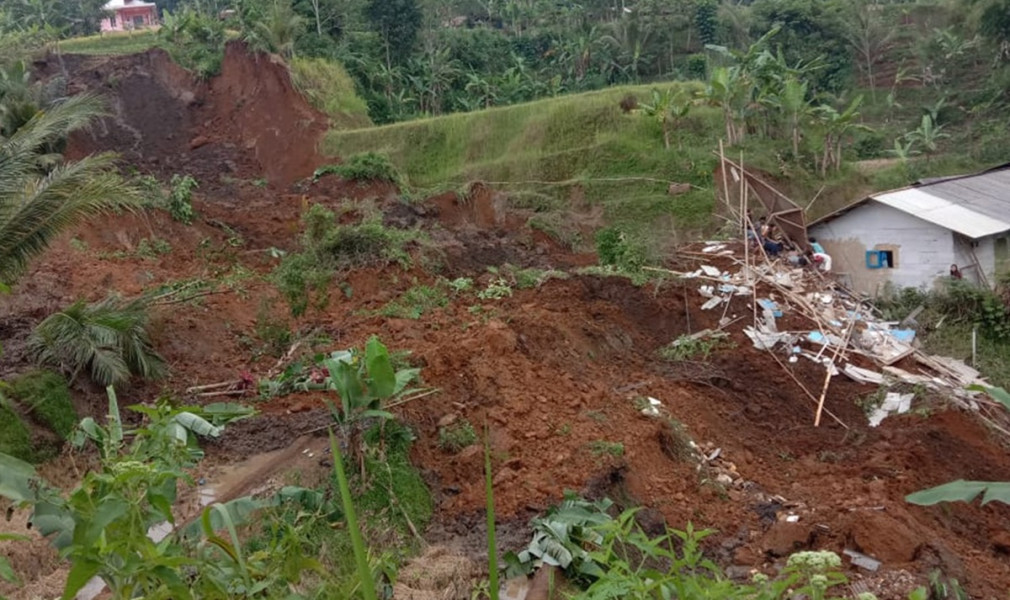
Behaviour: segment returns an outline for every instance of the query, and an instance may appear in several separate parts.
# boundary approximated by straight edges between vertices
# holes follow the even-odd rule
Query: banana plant
[[[387,349],[374,335],[367,342],[363,353],[353,349],[335,352],[321,363],[328,374],[325,381],[326,388],[336,393],[340,401],[339,407],[331,401],[326,401],[332,416],[346,441],[352,459],[360,463],[363,472],[363,456],[360,438],[366,422],[375,419],[382,421],[394,418],[387,409],[401,402],[419,390],[407,388],[418,376],[419,369],[410,368],[394,371]]]
[[[669,149],[671,128],[679,121],[687,115],[691,106],[691,101],[681,89],[675,92],[671,89],[661,92],[653,88],[651,103],[643,104],[642,108],[646,115],[656,118],[660,121],[665,149]]]

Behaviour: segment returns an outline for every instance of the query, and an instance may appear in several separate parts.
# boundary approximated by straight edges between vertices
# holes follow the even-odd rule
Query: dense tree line
[[[791,68],[804,70],[809,100],[824,94],[840,95],[857,85],[883,95],[898,75],[928,84],[943,84],[972,70],[993,70],[992,95],[1005,101],[1006,64],[1010,62],[1010,0],[936,0],[932,2],[869,0],[287,0],[163,0],[159,3],[172,37],[205,45],[221,43],[224,28],[237,29],[256,46],[285,55],[340,58],[355,78],[375,121],[382,122],[525,101],[560,93],[596,89],[613,84],[709,78],[715,67],[730,65],[713,46],[742,51],[774,29],[777,33],[766,48]],[[103,0],[0,0],[0,29],[49,28],[64,36],[96,31]],[[881,71],[883,63],[901,64],[899,75]],[[221,24],[219,14],[233,8],[234,21]]]

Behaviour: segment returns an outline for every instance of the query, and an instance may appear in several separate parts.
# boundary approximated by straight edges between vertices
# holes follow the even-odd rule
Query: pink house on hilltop
[[[141,0],[110,0],[103,8],[109,16],[101,20],[101,32],[108,32],[125,31],[150,27],[157,24],[157,8],[154,3]]]

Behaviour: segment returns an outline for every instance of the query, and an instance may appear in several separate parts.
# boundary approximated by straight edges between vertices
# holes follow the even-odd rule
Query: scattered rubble
[[[909,321],[891,322],[880,319],[874,307],[819,271],[800,267],[756,253],[741,252],[739,243],[707,242],[700,252],[688,250],[683,253],[701,261],[696,270],[682,272],[664,271],[687,280],[699,279],[698,292],[705,299],[702,310],[722,309],[721,329],[742,318],[750,317],[753,322],[742,329],[756,349],[771,352],[783,367],[803,359],[822,364],[826,370],[824,389],[819,399],[807,390],[807,394],[822,408],[831,378],[841,374],[860,383],[890,387],[901,384],[916,386],[951,397],[963,408],[975,410],[990,403],[968,388],[975,386],[989,387],[978,371],[953,358],[927,355],[917,347],[916,332],[906,327]],[[908,412],[915,394],[891,392],[887,395],[883,404],[870,414],[870,425],[877,426],[888,414]],[[733,313],[733,308],[751,313],[741,316]],[[745,298],[746,307],[734,302],[737,298]],[[746,254],[752,264],[747,263],[739,254]],[[713,266],[712,262],[730,267]],[[807,328],[796,328],[800,322]]]

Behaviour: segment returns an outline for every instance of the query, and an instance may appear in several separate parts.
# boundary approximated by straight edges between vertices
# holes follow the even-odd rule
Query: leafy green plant
[[[630,236],[618,228],[608,227],[598,231],[596,235],[596,245],[598,260],[601,265],[615,267],[619,269],[633,272],[640,270],[645,263],[645,249]]]
[[[170,536],[167,541],[156,541],[147,535],[149,528],[160,523],[175,524],[172,507],[176,498],[177,482],[186,478],[183,470],[195,455],[191,450],[198,431],[220,433],[220,429],[195,412],[164,407],[145,411],[148,421],[137,429],[127,430],[123,424],[116,395],[110,385],[108,390],[109,408],[104,426],[89,418],[82,422],[79,443],[90,439],[98,445],[102,468],[88,471],[78,486],[67,494],[45,482],[31,465],[6,455],[0,455],[0,494],[22,508],[31,507],[33,528],[52,542],[71,563],[63,598],[72,598],[94,576],[101,577],[114,598],[125,600],[137,596],[186,599],[197,596],[179,575],[180,569],[213,570],[214,564],[201,564],[187,548]]]
[[[624,447],[623,443],[617,442],[609,442],[602,440],[597,440],[589,443],[589,448],[593,455],[598,457],[606,455],[614,457],[620,457],[624,455]]]
[[[35,329],[28,343],[29,353],[39,365],[51,367],[67,374],[72,382],[83,370],[95,381],[102,386],[123,384],[132,376],[155,378],[164,374],[166,368],[163,360],[153,347],[147,330],[148,322],[147,304],[143,299],[126,301],[115,298],[109,298],[89,305],[81,300],[43,320]]]
[[[191,224],[195,216],[191,201],[193,190],[199,187],[198,183],[194,178],[189,175],[182,175],[174,174],[170,181],[170,189],[167,204],[167,209],[173,219],[188,225]]]
[[[498,300],[512,296],[513,291],[506,279],[499,277],[490,281],[485,289],[477,293],[478,298],[482,300]]]
[[[462,420],[458,422],[444,427],[439,428],[438,437],[438,446],[442,449],[454,453],[472,445],[477,441],[477,435],[472,425],[466,420]]]
[[[114,156],[108,153],[92,155],[78,161],[60,162],[53,155],[54,148],[72,132],[85,127],[105,111],[101,100],[92,94],[79,94],[65,99],[41,112],[8,137],[0,137],[0,232],[0,283],[11,284],[26,270],[29,261],[44,251],[55,236],[89,216],[136,208],[138,200],[135,190],[126,185],[114,169]]]
[[[374,335],[367,342],[363,353],[353,349],[335,352],[320,362],[323,369],[323,386],[339,395],[340,407],[327,400],[331,414],[348,446],[351,458],[363,466],[362,457],[361,433],[365,423],[370,419],[385,420],[394,418],[387,408],[406,401],[416,390],[406,387],[418,377],[419,369],[410,368],[394,371],[387,349]]]
[[[471,291],[473,288],[473,279],[465,277],[461,277],[452,280],[447,283],[448,286],[453,293],[459,294]]]
[[[402,177],[390,160],[388,156],[374,152],[366,152],[352,155],[343,164],[327,165],[316,169],[313,176],[315,181],[328,174],[335,174],[343,178],[358,181],[385,181],[402,186]]]
[[[603,574],[603,567],[593,559],[590,550],[605,541],[598,527],[612,520],[607,513],[612,504],[609,500],[594,502],[583,499],[567,492],[561,503],[548,509],[544,516],[532,520],[533,538],[528,547],[517,554],[507,553],[505,559],[510,577],[528,573],[544,565],[556,566],[564,570],[569,577],[577,581],[585,581]]]

